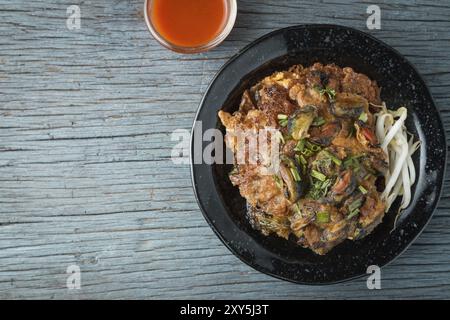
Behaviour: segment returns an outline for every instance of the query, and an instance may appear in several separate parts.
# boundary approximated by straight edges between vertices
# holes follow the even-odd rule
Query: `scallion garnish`
[[[290,168],[290,170],[294,179],[296,182],[301,181],[301,178],[297,169],[295,168]]]
[[[352,156],[348,158],[344,161],[344,167],[347,169],[351,167],[354,169],[355,169],[359,170],[360,166],[359,160],[358,159],[364,155],[360,155],[358,156]]]
[[[331,185],[332,181],[331,179],[326,179],[321,185],[321,189],[324,189],[325,191],[325,193],[330,185]]]
[[[325,181],[327,177],[323,174],[320,172],[313,169],[312,171],[311,169],[311,176],[323,182],[324,181]]]
[[[328,189],[331,185],[332,184],[332,180],[331,179],[327,179],[324,181],[317,180],[313,182],[311,188],[308,193],[308,197],[309,197],[315,200],[319,199],[326,196]]]
[[[346,169],[350,167],[353,163],[353,159],[351,158],[348,159],[344,161],[344,166]]]
[[[322,148],[318,145],[314,144],[309,141],[306,141],[305,144],[308,149],[314,152],[320,151],[321,149]]]
[[[363,122],[367,122],[368,118],[368,116],[366,112],[362,112],[359,117],[358,119]]]
[[[367,194],[368,190],[366,189],[361,185],[357,188],[361,191],[362,194]]]
[[[322,117],[316,117],[313,121],[311,125],[314,126],[320,126],[324,124],[325,123],[325,119]]]
[[[273,175],[273,177],[278,188],[283,189],[283,182],[280,178],[279,176],[275,175]]]
[[[278,121],[280,126],[282,127],[286,127],[288,124],[288,120],[286,119],[282,119]]]
[[[332,153],[327,150],[324,150],[327,155],[336,165],[340,166],[342,164],[342,160],[341,160],[338,158]]]
[[[319,86],[315,86],[314,89],[315,89],[319,92],[321,96],[325,94],[327,94],[330,101],[334,101],[336,93],[334,89],[330,88],[331,87],[322,88]]]
[[[287,164],[290,168],[295,168],[295,162],[290,158],[284,155],[282,155],[281,158],[281,160]]]
[[[299,155],[300,163],[304,165],[308,164],[307,163],[307,160],[305,159],[303,155]]]
[[[301,167],[303,173],[307,172],[306,171],[306,168],[307,162],[303,155],[296,154],[295,157],[295,158],[297,162]]]
[[[296,202],[293,206],[294,209],[296,213],[300,215],[301,213],[300,209],[297,203]]]
[[[293,149],[296,151],[302,152],[304,149],[305,144],[305,140],[303,139],[301,139],[297,144],[295,148]]]
[[[305,149],[300,153],[306,157],[309,157],[315,153],[311,150],[309,149]]]
[[[284,114],[278,114],[277,116],[278,120],[287,120],[288,118],[288,116]]]
[[[361,208],[362,203],[362,199],[358,199],[354,201],[348,206],[349,212],[353,212],[354,210],[359,209],[360,206]]]
[[[360,207],[361,207],[363,203],[363,199],[361,198],[359,198],[351,203],[348,207],[349,213],[347,217],[347,219],[350,219],[360,213]]]
[[[354,209],[356,210],[351,211],[349,214],[346,219],[348,220],[352,218],[361,212],[360,211],[359,209],[358,209]]]
[[[327,212],[321,211],[323,212],[317,212],[316,217],[316,222],[321,223],[328,223],[330,220],[330,214]]]

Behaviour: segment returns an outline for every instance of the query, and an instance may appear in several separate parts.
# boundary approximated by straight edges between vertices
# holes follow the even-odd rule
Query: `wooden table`
[[[446,0],[434,1],[416,0],[376,1],[381,8],[381,30],[366,30],[366,10],[371,1],[263,0],[240,0],[237,24],[229,37],[220,47],[210,52],[196,55],[179,55],[162,48],[149,35],[143,17],[143,0],[98,0],[94,1],[66,0],[0,1],[0,298],[199,298],[277,298],[450,298],[450,194],[448,178],[441,202],[430,224],[410,249],[392,264],[382,269],[382,290],[367,290],[366,278],[327,287],[301,286],[284,282],[254,271],[229,252],[214,234],[201,215],[192,191],[189,166],[173,164],[170,157],[172,148],[171,133],[177,128],[190,129],[200,99],[212,77],[225,61],[251,41],[275,29],[300,23],[332,23],[350,26],[366,31],[396,48],[417,67],[428,83],[446,125],[450,126],[450,3]],[[67,7],[74,4],[81,7],[81,30],[70,30],[66,27]],[[81,268],[81,289],[68,290],[66,270],[72,264]]]

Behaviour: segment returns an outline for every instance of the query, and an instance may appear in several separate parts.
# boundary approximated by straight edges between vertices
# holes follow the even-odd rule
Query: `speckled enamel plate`
[[[240,195],[238,189],[232,186],[228,178],[231,165],[192,164],[192,179],[198,203],[206,219],[223,243],[240,259],[257,270],[284,280],[305,284],[326,284],[344,281],[366,274],[367,267],[371,265],[384,266],[405,251],[421,232],[429,221],[436,206],[442,189],[446,159],[446,141],[442,122],[426,84],[413,66],[394,49],[371,36],[355,29],[332,25],[301,25],[278,30],[264,36],[252,43],[227,62],[214,79],[205,94],[198,111],[195,121],[202,121],[202,133],[211,128],[219,128],[224,131],[216,113],[221,109],[231,112],[237,110],[242,92],[276,70],[283,70],[294,64],[310,65],[315,62],[334,63],[342,67],[349,66],[377,81],[382,90],[381,94],[382,100],[392,107],[406,106],[408,110],[407,128],[423,143],[413,159],[418,173],[418,179],[413,189],[413,200],[409,208],[403,212],[396,229],[392,232],[399,201],[389,211],[383,221],[369,236],[357,241],[346,241],[324,256],[320,256],[289,241],[273,236],[266,237],[252,229],[246,218],[246,202]]]

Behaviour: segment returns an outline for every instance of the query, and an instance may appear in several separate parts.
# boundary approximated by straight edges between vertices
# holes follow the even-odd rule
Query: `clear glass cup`
[[[223,27],[220,33],[213,39],[209,42],[203,45],[194,47],[189,47],[179,46],[172,43],[165,39],[157,30],[153,24],[151,20],[151,15],[150,13],[152,9],[153,0],[145,0],[145,4],[144,13],[146,23],[148,28],[150,32],[153,36],[160,44],[169,49],[176,52],[190,54],[204,52],[209,50],[217,46],[224,41],[229,34],[233,28],[236,20],[237,12],[237,0],[226,0],[227,6],[227,14],[225,22]]]

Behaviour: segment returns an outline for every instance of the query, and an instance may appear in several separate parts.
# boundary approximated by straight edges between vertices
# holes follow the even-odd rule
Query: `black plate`
[[[294,64],[310,65],[315,62],[334,63],[342,67],[349,66],[377,81],[382,90],[381,97],[391,108],[405,106],[408,110],[407,129],[422,141],[420,153],[416,153],[414,160],[418,176],[413,192],[413,200],[410,206],[403,214],[396,229],[392,232],[398,202],[385,217],[383,221],[370,235],[359,241],[345,241],[323,257],[276,236],[265,237],[251,228],[245,217],[245,201],[231,184],[227,176],[231,166],[199,164],[192,165],[192,178],[197,200],[207,221],[226,246],[243,261],[257,270],[282,279],[303,284],[323,284],[340,282],[366,274],[367,267],[371,265],[383,266],[401,254],[422,231],[430,219],[440,196],[443,182],[446,159],[446,143],[444,129],[437,109],[423,80],[414,67],[395,50],[373,37],[355,29],[333,25],[301,25],[275,31],[260,38],[242,50],[225,64],[211,83],[201,103],[195,121],[202,121],[202,133],[209,128],[219,128],[224,132],[217,115],[220,109],[231,112],[237,110],[242,92],[276,70],[283,70]],[[191,155],[195,154],[192,143]],[[203,148],[209,143],[205,142]]]

